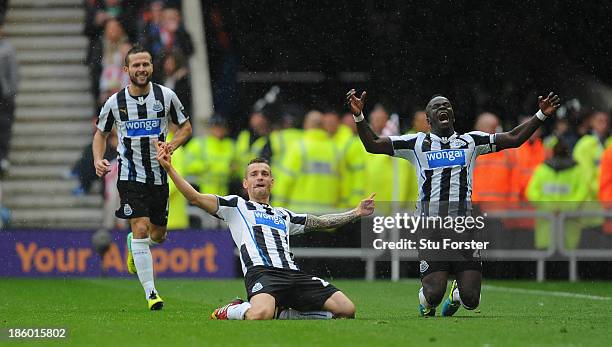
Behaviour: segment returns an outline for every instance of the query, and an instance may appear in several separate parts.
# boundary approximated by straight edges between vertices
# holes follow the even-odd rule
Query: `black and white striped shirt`
[[[398,136],[390,136],[394,151],[394,156],[409,160],[417,171],[419,189],[417,211],[430,216],[442,215],[465,214],[469,208],[471,200],[473,173],[474,165],[477,155],[496,152],[495,135],[478,131],[475,131],[460,135],[456,133],[449,137],[440,137],[431,133],[421,133]]]
[[[247,200],[235,195],[222,197],[217,196],[219,208],[216,214],[228,224],[234,241],[239,250],[243,273],[246,275],[247,270],[255,265],[285,269],[298,270],[289,247],[289,236],[305,232],[306,214],[297,214],[283,208],[276,208],[269,205]]]
[[[116,125],[118,137],[119,170],[118,179],[124,181],[134,181],[159,185],[168,183],[166,173],[155,158],[157,153],[153,140],[165,141],[169,127],[169,120],[178,125],[185,123],[189,118],[182,113],[184,108],[177,96],[171,89],[154,83],[149,83],[150,89],[148,95],[135,97],[130,95],[127,87],[109,97],[102,108],[97,121],[97,128],[101,131],[107,133]]]

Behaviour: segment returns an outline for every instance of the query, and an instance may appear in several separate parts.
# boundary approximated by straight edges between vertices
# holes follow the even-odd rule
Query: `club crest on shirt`
[[[152,110],[156,112],[160,112],[164,109],[162,104],[161,101],[157,100],[156,99],[153,105]]]
[[[255,293],[262,289],[263,289],[263,285],[259,282],[258,282],[252,287],[251,292],[251,293]]]
[[[255,224],[261,225],[265,225],[279,230],[286,231],[286,227],[284,219],[280,216],[276,214],[270,215],[263,211],[253,211],[255,219]]]
[[[130,216],[133,212],[133,211],[130,205],[129,204],[125,204],[123,210],[125,216]]]
[[[468,143],[464,140],[460,138],[458,138],[451,142],[451,147],[456,148],[468,148]]]
[[[421,260],[420,263],[420,272],[422,273],[426,272],[429,267],[429,265],[425,260]]]
[[[441,168],[459,166],[464,166],[466,161],[465,160],[465,151],[461,149],[446,149],[442,150],[429,151],[425,153],[429,168]]]

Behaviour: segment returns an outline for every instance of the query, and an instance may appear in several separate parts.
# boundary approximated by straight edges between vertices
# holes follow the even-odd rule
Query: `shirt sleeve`
[[[190,118],[184,114],[184,107],[175,92],[170,93],[172,96],[170,104],[170,109],[169,111],[171,119],[174,124],[181,125],[187,121]]]
[[[306,214],[298,214],[290,211],[286,209],[281,209],[285,212],[287,224],[287,231],[289,235],[294,235],[304,233],[305,229],[306,219]]]
[[[393,156],[401,158],[408,160],[413,164],[415,164],[415,152],[414,152],[419,133],[415,134],[409,134],[398,136],[389,136],[393,147]]]
[[[230,195],[228,196],[216,196],[218,201],[218,209],[214,216],[219,218],[227,222],[232,215],[237,212],[239,197],[235,195]]]
[[[480,131],[474,131],[467,133],[474,141],[475,145],[475,149],[476,155],[486,154],[490,153],[497,152],[495,141],[496,134],[491,134]]]
[[[110,105],[110,97],[103,106],[98,117],[96,125],[99,130],[105,133],[109,133],[112,129],[115,121]]]

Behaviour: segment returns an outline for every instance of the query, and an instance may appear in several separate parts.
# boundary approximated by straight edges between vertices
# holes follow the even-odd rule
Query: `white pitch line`
[[[564,297],[580,299],[599,300],[603,301],[607,301],[612,300],[612,297],[582,294],[568,292],[540,290],[519,288],[497,286],[493,285],[483,285],[483,289],[486,290],[502,292],[523,294],[538,295],[549,296]]]

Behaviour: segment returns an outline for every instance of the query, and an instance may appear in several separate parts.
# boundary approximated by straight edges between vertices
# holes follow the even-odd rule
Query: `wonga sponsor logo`
[[[161,119],[144,119],[142,120],[135,120],[127,121],[125,124],[128,136],[132,137],[139,136],[155,136],[159,135],[160,131]]]
[[[465,165],[465,151],[457,149],[445,149],[447,150],[432,151],[426,153],[426,157],[430,168],[437,168],[457,166],[461,166]]]
[[[284,222],[283,218],[277,215],[270,215],[265,212],[259,211],[254,211],[255,221],[256,224],[266,225],[273,228],[281,230],[286,231],[285,220]]]

